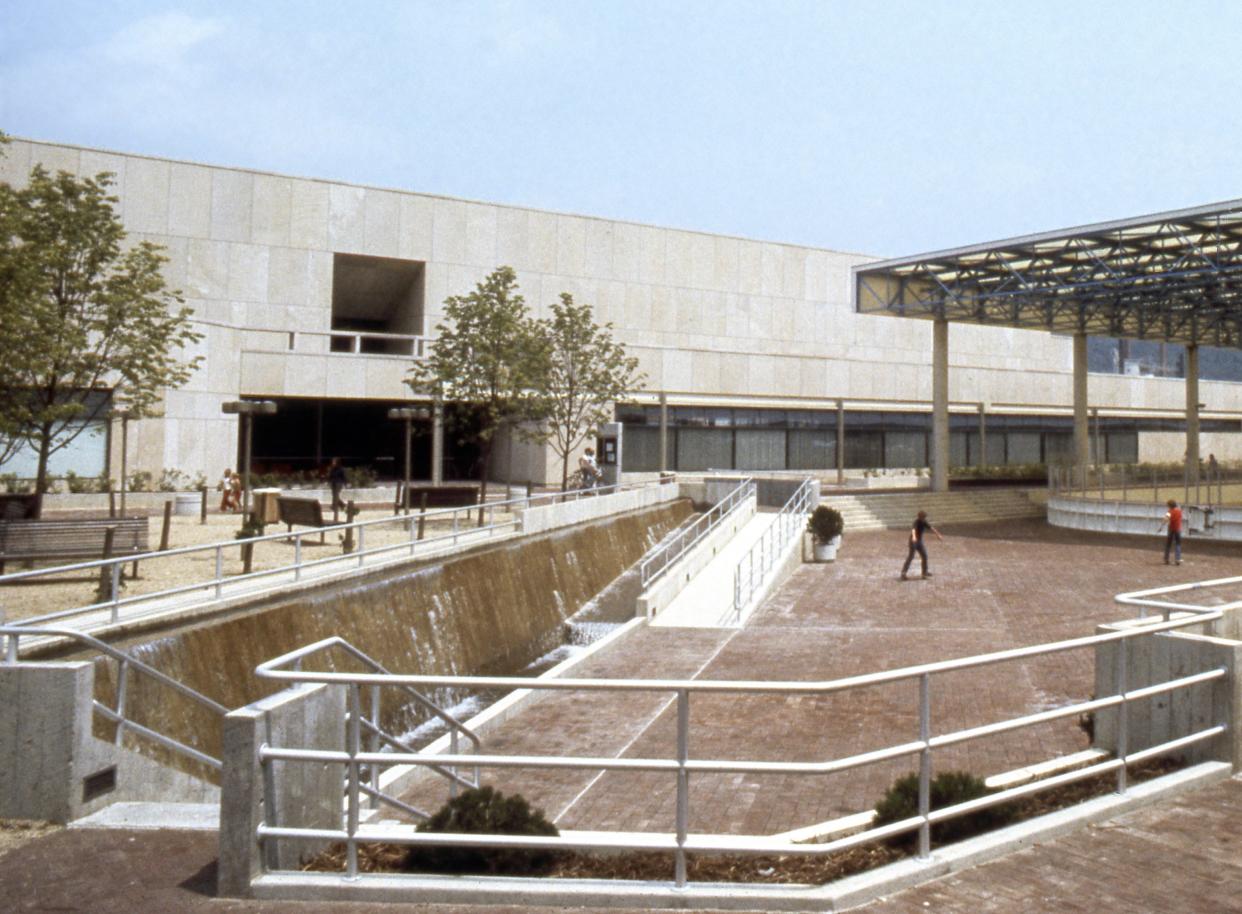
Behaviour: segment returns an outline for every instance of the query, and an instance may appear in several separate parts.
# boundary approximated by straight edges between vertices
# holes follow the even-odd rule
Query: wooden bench
[[[4,573],[7,561],[88,560],[104,558],[104,549],[108,528],[114,529],[111,557],[138,555],[149,551],[148,541],[149,519],[145,516],[126,518],[27,520],[0,520],[0,574]]]
[[[422,503],[422,499],[425,494],[427,508],[474,506],[478,501],[479,489],[474,486],[418,486],[412,485],[409,489],[409,507],[418,508]]]
[[[8,493],[0,495],[0,521],[37,519],[40,515],[41,496],[30,494],[17,494]]]
[[[276,500],[279,522],[287,524],[287,530],[291,532],[293,524],[321,528],[320,539],[321,544],[325,541],[322,529],[330,524],[324,520],[322,504],[316,499],[279,496]]]

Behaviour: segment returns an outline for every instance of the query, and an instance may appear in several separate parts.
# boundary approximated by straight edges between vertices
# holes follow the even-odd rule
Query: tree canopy
[[[596,325],[590,304],[576,304],[571,293],[561,293],[559,300],[551,306],[552,318],[539,322],[538,333],[543,339],[543,350],[547,353],[537,397],[536,413],[541,422],[534,437],[550,444],[562,462],[562,489],[567,488],[569,455],[603,423],[609,420],[613,403],[641,383],[637,359],[626,355],[624,347],[612,339],[610,323]]]
[[[180,350],[202,339],[189,325],[190,309],[164,284],[162,248],[146,241],[130,245],[114,208],[118,199],[108,193],[113,177],[107,173],[80,178],[63,171],[53,174],[36,165],[23,188],[0,182],[0,352],[0,463],[25,444],[38,453],[36,492],[46,492],[48,456],[65,447],[112,403],[123,403],[133,417],[153,414],[165,389],[186,383],[200,359],[183,359]]]
[[[472,405],[477,410],[477,433],[481,455],[479,471],[484,496],[495,434],[505,423],[516,424],[530,417],[537,402],[534,396],[546,363],[546,350],[517,285],[516,273],[510,266],[500,266],[477,285],[474,291],[466,295],[451,296],[444,301],[444,321],[436,325],[437,336],[424,360],[416,362],[407,380],[415,391],[427,394],[438,393],[446,399]]]

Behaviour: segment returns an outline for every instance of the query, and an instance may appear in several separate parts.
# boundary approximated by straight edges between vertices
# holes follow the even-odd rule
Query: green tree
[[[480,282],[472,293],[445,299],[444,321],[436,325],[436,340],[430,345],[428,357],[414,365],[407,382],[415,391],[428,394],[438,392],[446,399],[473,406],[478,423],[477,434],[480,450],[481,501],[485,496],[493,445],[497,431],[507,423],[512,427],[531,417],[537,401],[532,392],[542,375],[546,357],[543,341],[519,291],[513,268],[502,265]]]
[[[533,437],[550,444],[562,463],[562,490],[567,489],[570,454],[601,424],[609,420],[614,403],[642,383],[643,377],[637,370],[638,359],[626,356],[624,347],[612,339],[610,323],[596,325],[590,304],[576,304],[571,294],[561,293],[559,301],[551,306],[552,317],[538,323],[547,357],[544,361],[545,375],[540,384],[536,412],[542,421]]]
[[[123,401],[133,416],[152,415],[164,389],[184,384],[200,359],[182,360],[179,350],[202,339],[189,325],[190,309],[164,284],[162,248],[147,242],[130,245],[114,207],[118,200],[107,192],[113,180],[108,172],[81,179],[62,170],[54,175],[36,164],[23,188],[0,182],[0,352],[0,463],[24,444],[37,453],[36,492],[46,492],[49,456],[65,447],[106,410],[109,401]]]

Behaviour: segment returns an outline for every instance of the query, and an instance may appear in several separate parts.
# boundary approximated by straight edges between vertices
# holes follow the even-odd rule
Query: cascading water
[[[687,500],[615,518],[477,550],[431,564],[404,565],[264,600],[260,606],[121,646],[138,653],[144,661],[228,707],[240,707],[276,690],[272,683],[256,679],[253,672],[259,662],[337,634],[394,672],[455,675],[519,673],[563,643],[566,619],[579,630],[621,620],[612,616],[625,601],[601,595],[619,575],[693,511]],[[220,750],[219,720],[147,680],[130,678],[127,706],[136,721],[217,756]],[[400,692],[383,695],[382,724],[389,732],[407,732],[424,722]],[[96,676],[96,697],[112,704],[117,680],[113,662],[99,659]],[[320,669],[359,670],[353,662],[327,656],[313,662]],[[468,697],[442,693],[434,698],[445,707]]]

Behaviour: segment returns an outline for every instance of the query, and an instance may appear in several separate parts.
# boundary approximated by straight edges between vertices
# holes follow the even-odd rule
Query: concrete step
[[[69,828],[94,829],[161,829],[215,831],[219,828],[219,804],[138,802],[118,802],[90,815],[72,822]]]
[[[847,530],[890,529],[906,527],[919,510],[927,511],[933,522],[938,525],[987,522],[1001,520],[1044,516],[1045,510],[1043,506],[1032,501],[1023,490],[990,489],[985,490],[945,493],[865,493],[825,496],[821,501],[836,508],[842,513]]]

